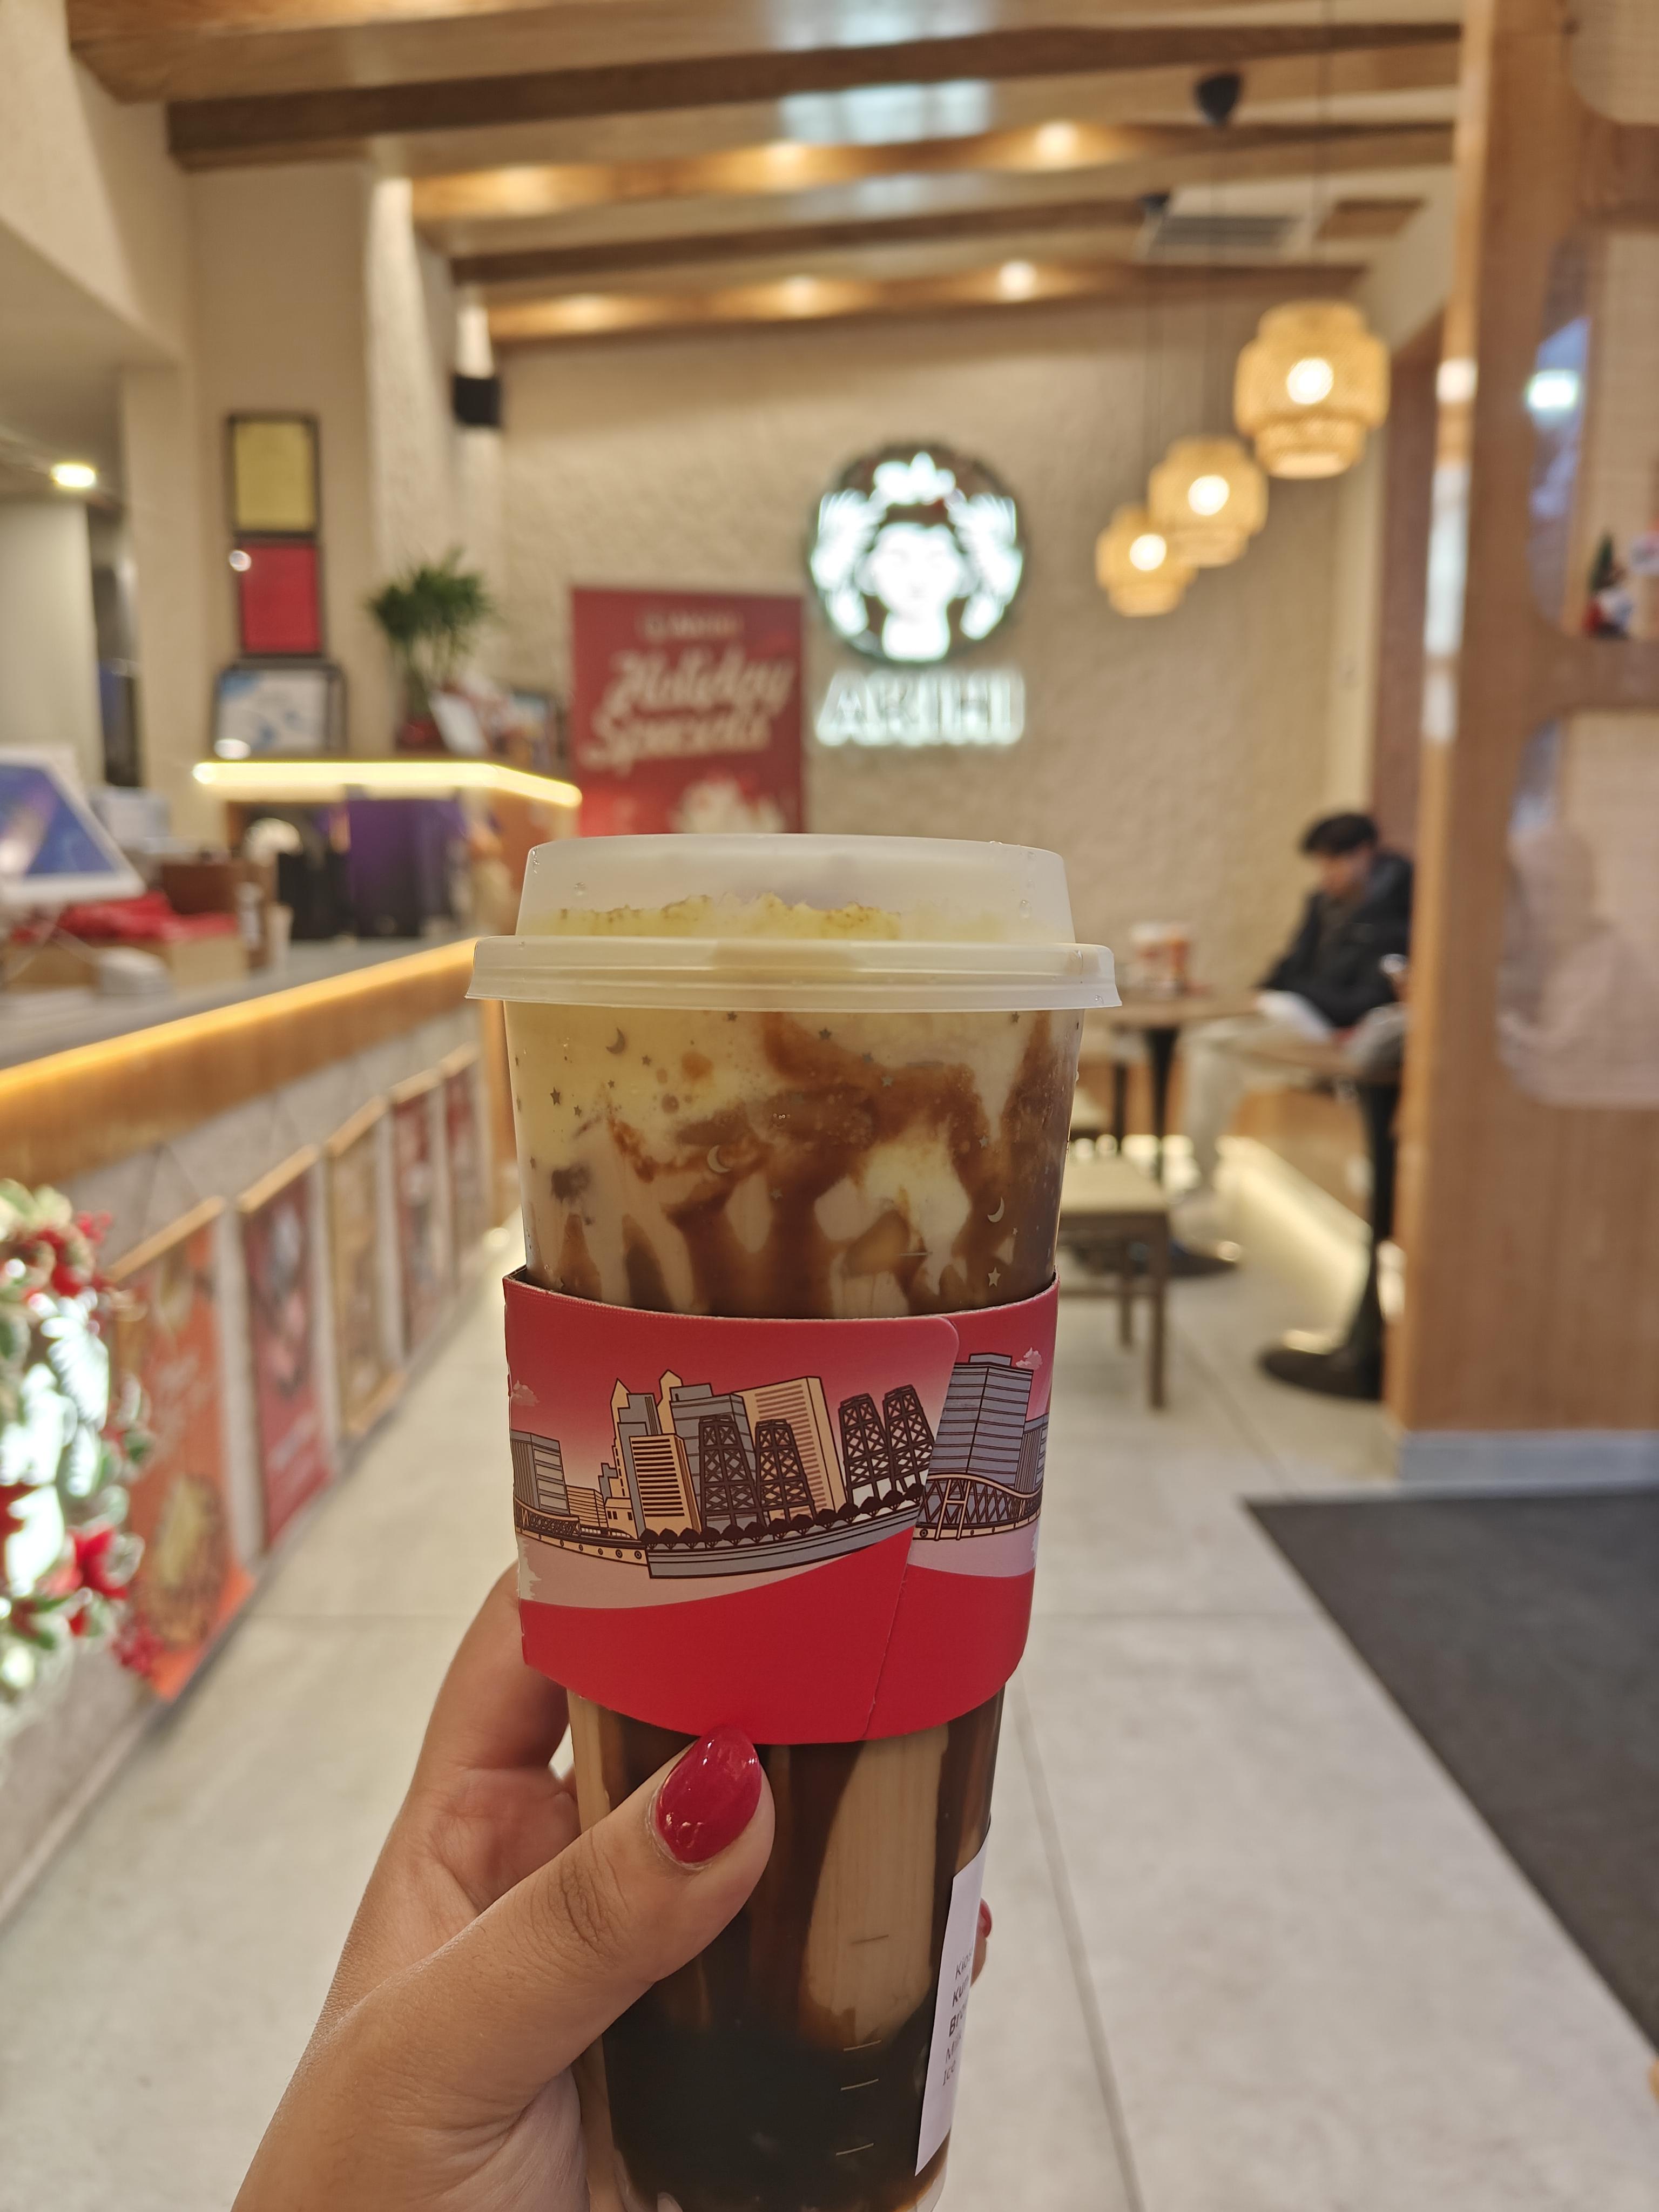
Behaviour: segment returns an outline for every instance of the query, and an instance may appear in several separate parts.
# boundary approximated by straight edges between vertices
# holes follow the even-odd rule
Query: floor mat
[[[1501,1498],[1260,1502],[1249,1509],[1463,1790],[1653,2045],[1659,2046],[1659,1491]]]

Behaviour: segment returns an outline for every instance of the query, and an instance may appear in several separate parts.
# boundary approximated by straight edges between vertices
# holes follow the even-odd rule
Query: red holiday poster
[[[222,1340],[215,1249],[219,1201],[211,1200],[127,1256],[114,1273],[131,1302],[122,1319],[118,1343],[121,1365],[137,1376],[145,1394],[154,1451],[131,1491],[129,1526],[143,1540],[143,1556],[131,1589],[136,1648],[146,1656],[143,1670],[160,1696],[171,1700],[182,1689],[222,1628],[251,1591],[253,1583],[235,1553],[231,1528],[222,1423]]]
[[[802,602],[795,597],[575,587],[572,593],[571,763],[583,793],[583,835],[799,830],[802,826],[801,710]]]
[[[316,1231],[310,1170],[318,1156],[313,1147],[284,1163],[240,1200],[248,1302],[248,1325],[266,1540],[273,1543],[299,1507],[331,1480],[333,1466],[317,1368],[313,1275]]]
[[[431,1334],[441,1319],[451,1283],[441,1206],[438,1158],[433,1125],[434,1093],[441,1080],[436,1071],[411,1079],[392,1092],[394,1187],[405,1357],[413,1353]]]
[[[326,1142],[336,1352],[342,1425],[349,1438],[364,1436],[398,1395],[403,1377],[387,1352],[388,1329],[382,1267],[382,1221],[378,1129],[387,1109],[385,1099],[376,1099],[358,1111]]]

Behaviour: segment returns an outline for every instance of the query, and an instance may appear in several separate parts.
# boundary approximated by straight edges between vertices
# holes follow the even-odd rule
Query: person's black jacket
[[[1258,988],[1294,993],[1307,1000],[1338,1030],[1352,1027],[1375,1006],[1390,1002],[1395,995],[1378,963],[1386,954],[1407,955],[1409,946],[1413,877],[1413,864],[1401,854],[1378,851],[1359,902],[1321,939],[1322,894],[1309,897],[1299,927],[1284,955],[1261,980]]]

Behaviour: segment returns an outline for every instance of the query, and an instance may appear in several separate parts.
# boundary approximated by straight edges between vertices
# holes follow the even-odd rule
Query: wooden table
[[[1058,1241],[1088,1263],[1109,1268],[1116,1273],[1121,1342],[1133,1344],[1133,1303],[1139,1295],[1150,1305],[1152,1316],[1147,1370],[1149,1401],[1158,1410],[1165,1405],[1165,1305],[1170,1267],[1170,1200],[1162,1188],[1121,1155],[1099,1152],[1091,1145],[1074,1144],[1068,1152],[1062,1186]],[[1137,1246],[1146,1251],[1146,1270],[1142,1279],[1134,1263]]]
[[[1401,1067],[1370,1072],[1352,1065],[1342,1045],[1269,1036],[1237,1042],[1240,1054],[1258,1061],[1352,1086],[1365,1131],[1371,1174],[1369,1263],[1364,1284],[1345,1334],[1335,1344],[1318,1348],[1291,1340],[1268,1347],[1260,1355],[1261,1364],[1277,1380],[1324,1394],[1377,1402],[1382,1397],[1385,1329],[1379,1294],[1378,1246],[1393,1233],[1396,1156],[1395,1123],[1402,1079]]]
[[[1163,1182],[1170,1082],[1179,1037],[1184,1027],[1255,1012],[1256,993],[1223,994],[1193,989],[1177,996],[1132,995],[1094,1017],[1114,1029],[1138,1031],[1146,1042],[1151,1079],[1152,1124],[1155,1144],[1155,1174]],[[1121,1152],[1127,1131],[1127,1067],[1121,1060],[1113,1060],[1113,1134]]]

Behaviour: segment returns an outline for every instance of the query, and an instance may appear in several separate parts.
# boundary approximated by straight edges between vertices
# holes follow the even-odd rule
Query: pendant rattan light
[[[1095,553],[1096,578],[1115,612],[1125,617],[1141,617],[1167,614],[1178,606],[1195,573],[1192,566],[1175,557],[1165,537],[1153,528],[1144,505],[1120,505],[1097,541]],[[1149,283],[1142,356],[1142,456],[1155,452],[1163,415],[1163,362],[1157,290]],[[1168,210],[1169,193],[1146,195],[1140,203],[1145,221],[1155,225]]]
[[[1127,617],[1146,617],[1168,613],[1178,605],[1195,572],[1191,566],[1175,558],[1164,535],[1154,529],[1145,507],[1128,505],[1119,507],[1096,544],[1096,574],[1115,611]]]
[[[1390,365],[1386,349],[1353,306],[1337,301],[1304,301],[1277,307],[1262,315],[1257,336],[1240,354],[1235,380],[1235,416],[1239,431],[1254,441],[1256,457],[1269,475],[1285,478],[1316,478],[1338,475],[1354,465],[1363,453],[1367,434],[1387,418]]]
[[[1202,436],[1177,439],[1150,475],[1147,504],[1153,528],[1165,536],[1175,558],[1194,568],[1220,567],[1237,559],[1267,520],[1267,479],[1243,447],[1234,438]]]

